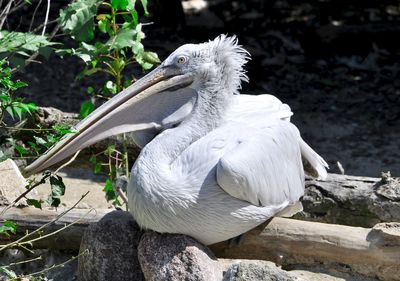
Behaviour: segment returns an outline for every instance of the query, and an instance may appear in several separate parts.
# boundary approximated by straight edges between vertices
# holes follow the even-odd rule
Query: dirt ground
[[[394,176],[400,176],[400,127],[398,123],[400,116],[400,48],[394,39],[400,35],[400,9],[397,1],[380,1],[378,5],[372,1],[303,1],[278,1],[207,1],[207,8],[198,10],[185,4],[185,17],[181,19],[170,13],[169,20],[154,18],[144,19],[155,23],[144,27],[147,37],[143,43],[148,49],[156,51],[162,59],[181,44],[191,42],[202,42],[223,33],[237,35],[241,44],[249,51],[253,59],[247,66],[250,83],[243,86],[243,94],[274,94],[291,107],[295,114],[292,120],[299,128],[305,140],[329,162],[332,172],[338,172],[336,161],[341,162],[346,174],[370,176],[379,176],[381,172],[390,170]],[[87,100],[86,86],[103,84],[105,77],[98,76],[80,81],[75,80],[76,74],[83,69],[82,63],[72,57],[62,60],[53,56],[49,61],[28,66],[19,78],[30,83],[23,96],[43,106],[53,106],[65,111],[78,111],[82,101]],[[144,74],[139,70],[133,68],[130,74],[139,77]]]

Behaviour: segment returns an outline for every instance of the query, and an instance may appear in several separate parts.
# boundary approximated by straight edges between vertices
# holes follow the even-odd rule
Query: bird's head
[[[200,44],[186,44],[180,47],[171,54],[160,66],[172,74],[188,75],[193,79],[191,88],[196,88],[206,86],[208,87],[214,84],[225,87],[229,92],[238,93],[242,81],[248,81],[245,71],[243,67],[249,58],[249,53],[239,45],[235,36],[229,37],[225,35],[221,35],[211,41]]]
[[[140,145],[144,145],[152,139],[158,132],[182,121],[190,114],[200,88],[224,87],[227,92],[238,93],[242,80],[248,81],[243,67],[249,57],[248,53],[237,43],[236,37],[229,37],[221,35],[215,39],[206,43],[198,44],[187,44],[180,47],[169,56],[158,67],[104,104],[79,123],[74,129],[78,132],[66,136],[58,143],[25,169],[26,174],[37,173],[61,161],[81,149],[112,135],[128,132],[133,132]]]

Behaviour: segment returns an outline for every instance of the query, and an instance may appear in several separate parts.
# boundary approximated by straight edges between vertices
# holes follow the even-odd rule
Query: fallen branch
[[[5,220],[10,220],[17,224],[17,235],[13,235],[12,238],[14,241],[20,239],[25,236],[27,232],[32,233],[44,225],[52,221],[52,224],[46,227],[41,234],[41,239],[33,241],[33,246],[35,249],[44,248],[48,248],[64,250],[70,250],[68,249],[78,250],[80,245],[81,239],[86,228],[91,223],[96,222],[111,210],[103,210],[93,211],[89,214],[90,210],[86,209],[72,209],[67,213],[58,210],[44,209],[42,210],[29,207],[25,208],[18,208],[12,207],[1,218]],[[0,244],[8,244],[12,242],[9,237],[4,236],[0,236]],[[51,233],[55,233],[49,236],[45,236]]]
[[[315,266],[324,265],[345,271],[351,270],[364,275],[385,280],[400,280],[400,223],[381,223],[372,228],[363,228],[303,221],[280,218],[274,218],[265,228],[261,227],[246,233],[239,246],[233,246],[228,242],[218,243],[210,247],[217,257],[224,258],[268,260],[287,267],[296,265]]]
[[[400,183],[398,179],[390,177],[390,174],[384,174],[382,179],[369,177],[359,177],[346,175],[330,174],[325,181],[321,181],[310,179],[306,180],[306,190],[302,201],[304,208],[304,213],[296,216],[296,218],[324,222],[367,227],[371,227],[380,222],[400,221]]]
[[[279,218],[275,218],[266,226],[261,226],[245,234],[243,239],[239,246],[233,246],[228,242],[224,242],[210,246],[211,250],[220,258],[251,259],[270,260],[289,268],[294,265],[315,266],[322,264],[340,270],[350,270],[367,276],[376,277],[386,280],[400,280],[400,269],[399,265],[400,255],[400,223],[381,223],[372,228],[363,228]],[[96,214],[87,218],[54,235],[33,243],[35,248],[45,248],[79,250],[82,236],[88,224],[96,222],[111,210],[98,210]],[[5,215],[4,219],[13,220],[18,226],[18,232],[21,236],[26,230],[31,231],[41,225],[54,219],[60,213],[53,210],[41,210],[30,208],[11,208]],[[83,216],[89,210],[85,209],[73,209],[49,227],[48,231],[55,231]],[[0,237],[0,243],[11,242],[3,240],[7,237]]]

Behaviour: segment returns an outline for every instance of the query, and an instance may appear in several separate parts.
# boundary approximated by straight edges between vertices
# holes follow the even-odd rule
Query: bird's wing
[[[265,118],[272,119],[280,119],[290,121],[290,118],[293,114],[290,108],[287,104],[282,103],[279,99],[274,96],[265,94],[267,95],[260,95],[256,96],[252,95],[241,95],[235,96],[235,100],[232,108],[229,112],[228,118],[233,121],[242,120],[251,120],[252,125],[256,126],[258,122],[261,127],[265,119]],[[316,178],[322,179],[326,178],[327,174],[326,169],[328,165],[323,158],[316,153],[305,141],[301,139],[300,144],[302,159],[305,171],[307,174]]]
[[[264,94],[266,95],[235,95],[233,98],[233,102],[231,107],[228,112],[228,116],[227,117],[228,121],[248,120],[252,120],[253,123],[258,121],[263,122],[264,118],[268,117],[268,119],[280,119],[290,121],[290,117],[294,114],[293,113],[288,105],[281,102],[279,99],[272,95]]]
[[[258,206],[280,205],[284,203],[291,203],[297,201],[304,193],[304,173],[301,158],[299,142],[300,138],[298,131],[294,125],[289,122],[277,119],[264,122],[264,127],[256,127],[244,122],[231,122],[227,125],[222,126],[211,132],[191,145],[176,159],[171,168],[174,172],[174,176],[179,176],[180,182],[188,182],[189,187],[194,180],[201,182],[193,185],[203,186],[211,180],[218,184],[223,190],[232,196]],[[210,180],[210,174],[214,176]]]
[[[237,124],[235,130],[241,135],[234,140],[235,145],[231,144],[224,154],[219,160],[216,167],[216,176],[219,186],[229,194],[236,198],[247,201],[257,206],[265,206],[281,204],[285,202],[294,203],[304,194],[304,174],[299,143],[301,139],[297,128],[289,122],[277,119],[269,122],[260,128],[257,128],[243,124],[244,128],[239,128]]]
[[[296,127],[289,120],[292,113],[289,107],[271,95],[252,96],[240,95],[235,97],[236,101],[229,110],[225,125],[219,127],[189,146],[173,164],[172,170],[177,171],[182,175],[181,181],[201,180],[208,180],[209,172],[215,168],[215,180],[222,189],[233,197],[247,201],[257,206],[267,206],[281,204],[285,202],[292,203],[296,202],[304,193],[304,173],[302,158],[306,158],[318,169],[320,174],[326,173],[324,160],[308,146],[302,139]]]

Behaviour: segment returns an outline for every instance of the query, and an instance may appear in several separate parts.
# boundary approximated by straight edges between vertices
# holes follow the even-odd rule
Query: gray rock
[[[277,267],[274,263],[266,261],[255,260],[253,261],[242,261],[238,263],[232,264],[228,269],[224,275],[223,281],[299,281],[303,279],[301,279],[294,276],[289,273],[288,272]]]
[[[83,281],[103,281],[116,280],[121,281],[144,280],[141,270],[137,255],[137,247],[139,243],[142,232],[132,217],[128,212],[120,211],[113,211],[102,218],[99,222],[90,225],[83,236],[80,249],[80,253],[88,252],[79,258],[78,271],[78,280]]]
[[[153,232],[146,232],[143,236],[138,249],[139,260],[145,277],[147,281],[172,281],[176,280],[195,281],[213,281],[222,280],[222,271],[219,266],[216,258],[208,248],[190,237],[184,235],[166,234],[160,234]]]
[[[13,160],[8,159],[0,163],[0,179],[1,177],[0,186],[0,205],[9,205],[24,192],[26,191],[26,188],[27,182],[21,173],[19,169]],[[23,198],[17,202],[16,206],[26,206],[26,200],[27,199]],[[27,198],[33,198],[37,196],[36,190],[32,190],[27,196]]]

